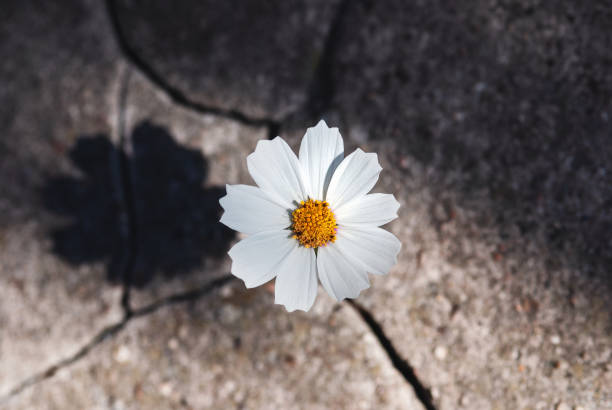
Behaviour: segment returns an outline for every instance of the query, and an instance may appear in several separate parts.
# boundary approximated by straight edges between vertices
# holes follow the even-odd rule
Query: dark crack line
[[[200,288],[185,292],[169,296],[158,301],[154,302],[149,305],[133,311],[131,317],[141,317],[152,313],[163,307],[190,301],[195,301],[216,289],[220,288],[230,282],[237,279],[232,274],[228,274],[211,281]]]
[[[317,123],[329,109],[332,104],[335,94],[334,72],[333,71],[334,61],[337,54],[340,42],[340,32],[344,26],[345,18],[350,4],[350,0],[342,0],[337,7],[333,18],[329,26],[329,30],[325,38],[322,50],[321,56],[315,68],[312,78],[308,87],[308,96],[303,104],[296,110],[291,112],[275,124],[268,127],[269,133],[269,139],[273,139],[283,127],[297,118],[305,119],[313,123]]]
[[[124,238],[127,242],[127,250],[122,269],[123,289],[121,304],[125,314],[122,320],[103,329],[73,355],[59,361],[41,372],[29,377],[12,389],[0,400],[0,404],[19,394],[29,388],[54,376],[59,371],[77,362],[106,340],[115,336],[125,328],[132,319],[152,314],[166,306],[198,300],[235,279],[232,275],[226,275],[212,281],[198,289],[173,295],[136,310],[132,310],[130,304],[130,281],[137,250],[136,225],[132,178],[126,151],[125,112],[129,81],[129,68],[122,81],[119,98],[119,112],[117,123],[119,138],[119,168],[121,188],[125,209]],[[277,136],[283,122],[267,118],[254,118],[234,109],[224,109],[205,105],[191,100],[179,90],[168,83],[133,50],[126,39],[121,28],[114,0],[106,0],[106,6],[113,33],[120,49],[128,61],[160,89],[166,93],[173,103],[201,114],[208,114],[230,119],[248,126],[266,126],[269,140]],[[349,1],[343,0],[339,6],[326,39],[321,59],[316,69],[306,108],[315,117],[322,115],[328,108],[333,98],[334,91],[332,63],[337,49],[339,33]],[[358,312],[376,336],[397,369],[413,387],[418,397],[427,409],[435,409],[431,403],[431,394],[417,379],[411,366],[399,356],[395,349],[378,324],[366,310],[354,303],[350,303]]]
[[[335,87],[333,73],[334,58],[336,57],[339,45],[340,33],[343,27],[348,8],[350,4],[350,0],[342,0],[337,9],[333,19],[323,47],[323,51],[311,83],[309,96],[307,100],[306,111],[317,122],[329,108],[334,97],[335,91]]]
[[[160,89],[164,91],[174,103],[184,108],[203,114],[215,115],[233,120],[249,126],[263,126],[267,127],[269,136],[277,131],[280,127],[280,123],[270,118],[257,118],[251,117],[235,109],[224,109],[203,104],[191,100],[177,88],[171,85],[146,62],[130,45],[121,27],[117,10],[114,0],[106,0],[106,6],[114,35],[120,49],[129,62],[135,66],[142,73],[154,84]]]
[[[432,397],[431,392],[417,377],[413,367],[404,359],[400,355],[390,340],[383,331],[382,327],[368,310],[359,304],[352,300],[347,300],[348,304],[352,306],[358,313],[374,334],[387,354],[393,365],[404,378],[413,388],[417,397],[427,410],[435,410]]]
[[[281,124],[280,122],[276,122],[268,125],[268,139],[271,140],[278,136],[281,128]]]
[[[342,0],[336,12],[324,45],[322,56],[317,67],[311,84],[309,97],[305,109],[308,114],[316,121],[322,117],[329,109],[332,104],[335,95],[334,66],[334,60],[338,52],[341,32],[350,2],[349,0]],[[413,367],[399,354],[390,340],[386,335],[380,325],[369,311],[354,301],[350,300],[347,302],[355,309],[377,339],[396,369],[412,387],[418,399],[427,410],[435,410],[431,393],[417,377]]]
[[[169,296],[151,304],[136,310],[132,311],[130,315],[125,317],[120,321],[103,329],[73,355],[67,358],[63,359],[52,365],[45,370],[29,377],[8,392],[4,397],[0,397],[0,405],[5,403],[11,398],[21,393],[27,389],[37,384],[53,377],[59,371],[77,362],[106,340],[115,336],[123,330],[131,320],[151,314],[165,307],[173,305],[197,300],[209,294],[235,279],[233,275],[227,274],[208,283],[200,288],[190,291]]]
[[[121,303],[126,319],[132,315],[130,303],[131,281],[134,264],[138,250],[136,212],[135,208],[133,182],[131,176],[131,172],[128,155],[126,149],[128,142],[127,137],[125,117],[126,103],[128,98],[131,69],[128,67],[122,79],[119,95],[117,123],[119,162],[121,190],[123,195],[124,217],[122,221],[122,232],[124,232],[126,247],[126,252],[122,269],[122,274],[123,290]]]

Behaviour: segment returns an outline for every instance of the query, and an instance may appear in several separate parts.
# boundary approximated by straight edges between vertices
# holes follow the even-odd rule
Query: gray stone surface
[[[549,409],[559,401],[589,409],[610,408],[612,404],[609,387],[612,383],[612,368],[610,290],[602,277],[589,277],[584,270],[575,266],[572,253],[563,255],[550,250],[546,236],[539,230],[530,236],[522,235],[519,230],[500,227],[495,223],[495,212],[475,205],[471,208],[461,206],[456,194],[448,190],[440,198],[431,187],[431,174],[411,156],[392,162],[397,146],[388,142],[372,142],[361,146],[381,153],[384,169],[380,189],[394,191],[401,199],[400,218],[389,226],[404,244],[399,262],[388,277],[372,278],[372,288],[359,300],[382,324],[383,329],[403,357],[411,363],[421,381],[430,388],[438,409],[473,408]],[[401,165],[402,160],[410,164],[405,170]]]
[[[247,290],[237,280],[198,301],[161,308],[156,312],[134,320],[117,336],[104,342],[77,364],[60,372],[53,378],[40,383],[7,403],[10,409],[155,408],[218,409],[223,408],[264,409],[423,409],[411,389],[391,365],[383,350],[352,308],[345,305],[334,307],[328,298],[320,295],[320,301],[309,314],[288,314],[283,307],[273,305],[273,292],[270,287]]]
[[[237,239],[234,232],[219,223],[222,211],[217,200],[225,194],[225,184],[253,183],[246,168],[246,156],[254,150],[257,141],[267,137],[267,128],[243,126],[237,122],[210,115],[202,115],[175,105],[139,73],[133,71],[128,82],[125,110],[126,151],[129,152],[136,220],[136,243],[131,305],[136,308],[152,302],[156,299],[203,286],[211,280],[230,273],[230,262],[226,255],[228,249]]]
[[[356,147],[378,152],[384,170],[377,191],[394,193],[402,205],[399,219],[388,226],[404,243],[399,262],[387,277],[374,277],[357,302],[369,310],[396,349],[431,393],[437,409],[612,409],[612,242],[611,111],[612,91],[610,7],[606,2],[476,1],[458,4],[447,2],[347,2],[324,54],[323,45],[338,3],[234,3],[186,2],[169,9],[166,2],[133,2],[118,0],[116,10],[128,44],[164,82],[198,103],[277,120],[293,113],[280,129],[296,149],[305,129],[319,119],[304,119],[322,109],[329,124],[341,127],[349,152]],[[121,321],[119,282],[128,267],[132,308],[139,309],[171,296],[196,290],[229,271],[225,250],[238,238],[218,225],[218,198],[225,183],[250,183],[244,160],[268,130],[242,124],[236,116],[215,116],[181,108],[120,58],[106,13],[99,2],[75,1],[61,6],[7,2],[0,23],[0,103],[0,359],[0,398],[19,383],[80,350],[101,328]],[[202,298],[137,314],[120,332],[105,339],[76,362],[59,370],[3,402],[10,408],[420,408],[409,385],[392,367],[374,336],[347,304],[334,304],[322,293],[310,314],[288,314],[273,302],[272,285],[248,291],[237,281]],[[325,54],[325,71],[314,73]],[[120,181],[130,181],[125,198]]]
[[[115,2],[121,28],[129,46],[144,62],[168,84],[193,101],[212,107],[239,111],[251,117],[280,119],[301,107],[307,101],[311,84],[323,52],[324,43],[339,2],[314,0],[293,2],[279,1],[214,1],[178,2],[170,8],[166,1],[147,1],[121,0]]]
[[[391,225],[404,244],[399,263],[389,277],[374,278],[372,287],[361,298],[405,359],[415,367],[418,378],[431,389],[437,408],[552,408],[560,403],[585,408],[611,408],[612,282],[612,180],[609,159],[612,155],[610,114],[612,87],[609,46],[611,38],[609,6],[605,3],[545,2],[475,2],[453,5],[442,2],[397,2],[351,4],[341,22],[333,67],[334,94],[325,117],[342,128],[350,145],[380,152],[384,173],[379,189],[394,192],[402,204],[400,219]],[[296,124],[287,124],[287,131],[299,134]]]
[[[99,286],[107,280],[106,259],[111,257],[106,251],[121,240],[118,223],[119,201],[114,177],[115,159],[110,141],[116,114],[117,79],[119,71],[118,55],[102,9],[96,1],[28,4],[3,2],[0,20],[0,106],[0,238],[0,396],[27,377],[74,353],[100,329],[120,318],[120,287]],[[77,223],[87,216],[94,218],[105,218],[107,236],[89,244],[74,238],[93,239],[92,230]],[[94,137],[99,133],[107,137]]]

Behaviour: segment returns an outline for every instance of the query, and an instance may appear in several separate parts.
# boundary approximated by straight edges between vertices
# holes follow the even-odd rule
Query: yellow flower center
[[[300,244],[307,248],[316,248],[322,246],[326,246],[328,242],[335,242],[337,227],[335,217],[327,202],[323,201],[309,199],[306,201],[302,201],[299,207],[292,212],[292,224],[291,228],[294,233],[293,238],[298,240]]]

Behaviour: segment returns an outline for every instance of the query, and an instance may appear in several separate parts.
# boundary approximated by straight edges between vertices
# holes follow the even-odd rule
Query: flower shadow
[[[169,279],[190,273],[202,266],[208,257],[219,258],[224,256],[234,235],[232,231],[219,223],[221,209],[218,200],[226,191],[220,187],[203,187],[208,171],[208,162],[199,151],[180,146],[165,128],[146,121],[135,126],[132,135],[132,154],[126,157],[105,135],[81,136],[69,153],[70,160],[82,173],[82,177],[62,176],[49,179],[43,190],[43,201],[46,208],[56,214],[70,218],[70,224],[52,231],[53,252],[69,263],[75,265],[101,261],[107,265],[107,278],[112,284],[128,279],[131,286],[144,287],[157,275]],[[123,176],[120,171],[120,160],[123,164]],[[122,185],[128,189],[117,189]]]

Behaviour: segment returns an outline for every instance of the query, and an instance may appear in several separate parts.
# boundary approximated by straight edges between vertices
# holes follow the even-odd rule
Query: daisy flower
[[[368,193],[374,186],[382,169],[375,153],[365,153],[360,148],[344,158],[343,140],[337,128],[329,128],[323,120],[314,127],[308,129],[301,142],[298,159],[283,138],[259,141],[254,152],[247,157],[248,170],[257,186],[239,185],[226,185],[227,193],[219,202],[225,211],[220,221],[232,229],[248,235],[229,250],[232,261],[231,273],[245,282],[247,288],[259,286],[275,278],[275,303],[284,305],[289,312],[300,309],[307,312],[315,302],[318,286],[318,278],[326,291],[336,300],[357,297],[361,291],[369,287],[368,273],[384,275],[396,263],[401,244],[396,236],[378,227],[396,218],[399,205],[392,194]]]

